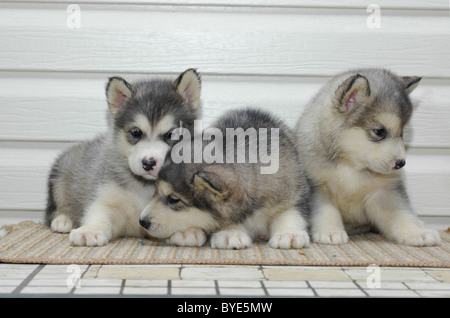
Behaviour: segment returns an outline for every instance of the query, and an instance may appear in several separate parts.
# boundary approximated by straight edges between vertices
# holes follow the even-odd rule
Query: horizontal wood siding
[[[384,67],[403,75],[423,76],[422,82],[412,95],[416,110],[405,132],[408,153],[405,179],[415,211],[428,222],[450,223],[450,14],[448,1],[376,1],[381,9],[380,28],[369,28],[367,22],[372,11],[366,9],[372,1],[251,0],[189,1],[172,0],[100,1],[76,0],[80,8],[81,28],[72,29],[67,26],[67,6],[74,1],[28,1],[0,2],[0,224],[13,220],[41,218],[46,202],[46,184],[50,166],[58,154],[69,145],[105,131],[107,110],[104,89],[108,76],[119,75],[131,81],[143,77],[161,76],[173,78],[187,68],[194,67],[202,74],[202,97],[204,126],[208,124],[226,109],[248,106],[257,106],[275,112],[292,127],[300,115],[304,106],[330,77],[339,72],[355,67]]]

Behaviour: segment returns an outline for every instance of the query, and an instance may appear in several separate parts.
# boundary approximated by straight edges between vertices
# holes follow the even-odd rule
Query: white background
[[[196,67],[202,76],[203,117],[207,124],[226,109],[245,106],[258,106],[276,113],[293,126],[306,103],[331,76],[346,69],[358,67],[385,67],[401,75],[423,76],[423,80],[411,96],[417,108],[404,136],[409,147],[405,172],[410,197],[416,213],[432,227],[446,229],[450,224],[450,24],[449,1],[369,1],[255,0],[183,1],[179,0],[135,1],[76,1],[80,8],[80,28],[69,28],[67,6],[74,1],[41,1],[0,1],[0,224],[16,223],[21,220],[42,220],[46,202],[46,184],[50,166],[58,154],[73,142],[92,137],[106,129],[104,89],[108,76],[119,75],[131,81],[141,77],[163,76],[174,78],[187,68]],[[366,10],[371,2],[381,7],[379,28],[371,28],[375,12]]]

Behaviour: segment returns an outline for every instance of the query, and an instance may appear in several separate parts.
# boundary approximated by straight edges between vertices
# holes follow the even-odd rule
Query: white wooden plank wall
[[[450,14],[449,0],[421,1],[393,1],[236,0],[203,1],[186,0],[124,1],[120,0],[28,1],[0,2],[0,224],[11,223],[26,219],[42,220],[46,199],[46,181],[50,166],[58,153],[74,142],[94,136],[106,128],[104,88],[108,76],[119,75],[131,80],[141,77],[160,76],[174,77],[187,68],[194,67],[201,71],[203,82],[203,116],[207,124],[225,109],[250,105],[272,110],[293,126],[306,103],[331,76],[338,72],[354,67],[386,67],[402,75],[423,75],[423,80],[412,96],[417,108],[405,136],[409,148],[405,172],[410,196],[416,212],[433,227],[446,228],[450,223]],[[66,22],[71,13],[66,11],[68,5],[74,2],[80,7],[80,28],[69,28]],[[370,28],[373,11],[367,11],[369,3],[380,6],[379,28]]]

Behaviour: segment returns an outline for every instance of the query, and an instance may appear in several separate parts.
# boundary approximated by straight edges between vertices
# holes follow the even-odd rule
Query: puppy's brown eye
[[[138,128],[131,128],[129,132],[132,137],[136,139],[141,139],[143,134],[143,132]]]
[[[181,201],[179,198],[172,196],[168,196],[166,200],[166,203],[170,205],[173,205]]]
[[[167,133],[163,135],[163,138],[164,142],[168,143],[171,142],[172,135],[172,131],[168,131]]]
[[[387,132],[384,128],[379,128],[381,129],[374,129],[373,132],[375,136],[376,136],[378,141],[380,141],[386,138]]]

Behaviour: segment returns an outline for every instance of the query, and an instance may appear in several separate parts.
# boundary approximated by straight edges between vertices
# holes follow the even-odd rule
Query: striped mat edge
[[[414,247],[397,244],[388,241],[379,234],[371,233],[350,236],[348,244],[340,245],[330,245],[311,243],[308,247],[301,249],[271,249],[266,242],[257,242],[250,248],[239,250],[213,249],[206,245],[202,247],[181,247],[168,245],[163,242],[132,237],[119,238],[102,247],[80,247],[71,245],[68,238],[68,234],[54,233],[45,225],[38,223],[27,221],[16,225],[4,226],[1,231],[8,234],[0,239],[0,262],[9,263],[73,264],[170,264],[267,265],[324,266],[366,266],[371,265],[399,267],[450,267],[450,230],[440,231],[442,242],[441,246],[427,247]]]

